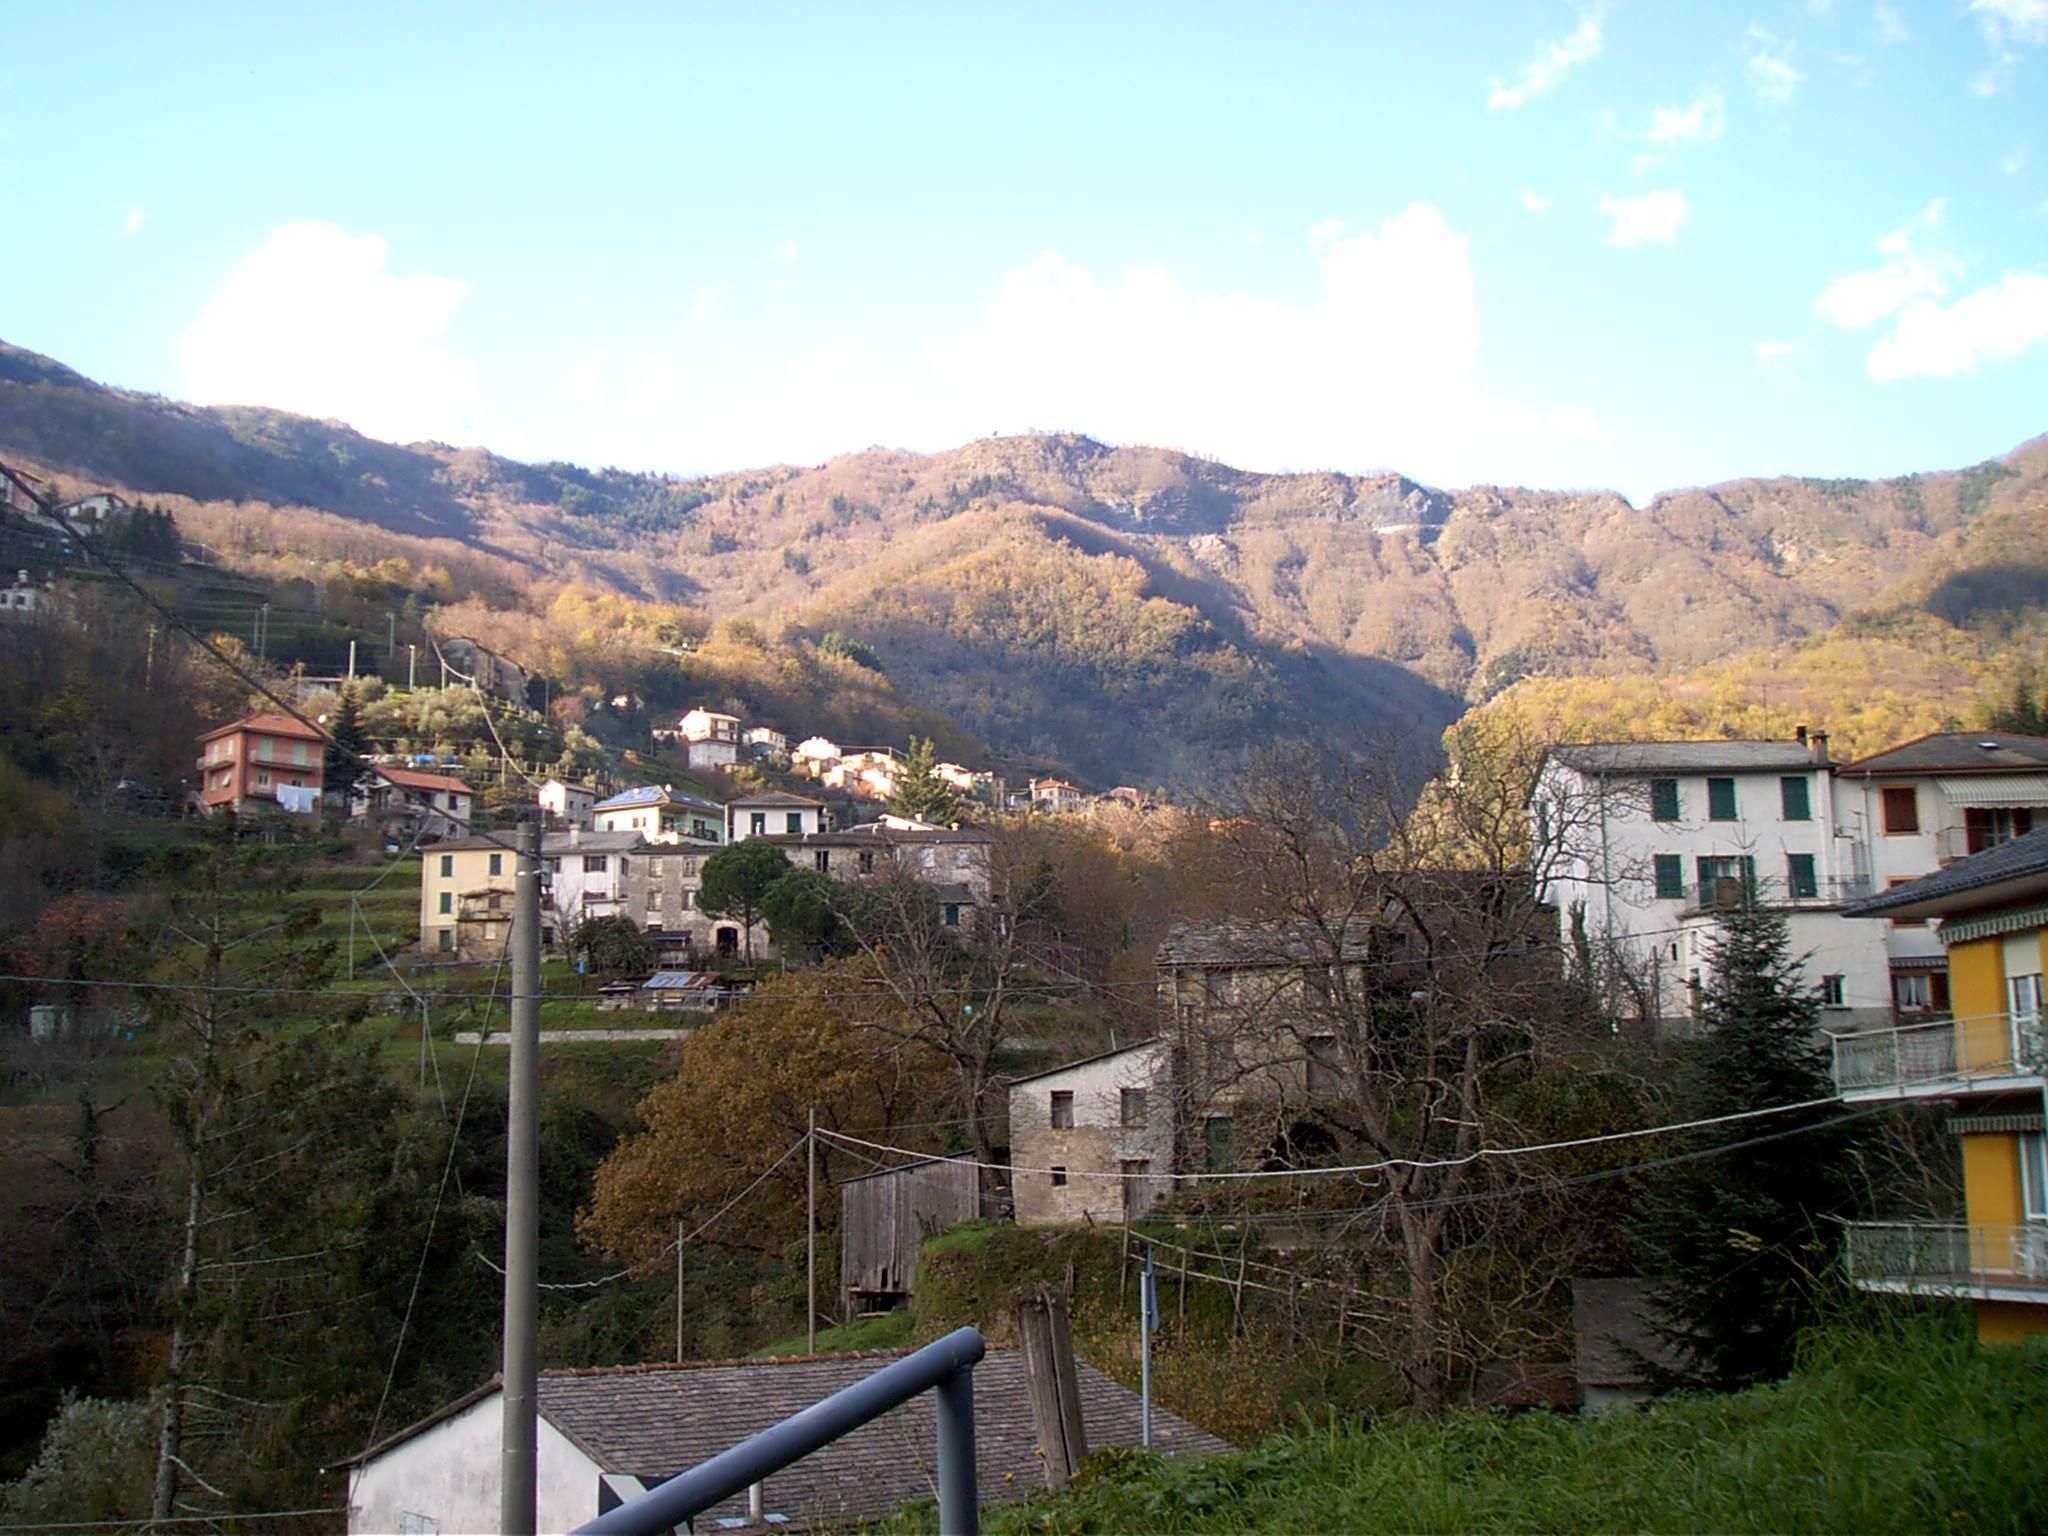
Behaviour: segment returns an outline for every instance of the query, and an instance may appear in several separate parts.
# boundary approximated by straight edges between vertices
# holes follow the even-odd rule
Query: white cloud
[[[1945,306],[1925,297],[1905,307],[1892,333],[1879,341],[1868,356],[1867,371],[1872,379],[1887,382],[1913,377],[1947,377],[1973,370],[1981,364],[2008,360],[2048,341],[2048,274],[2014,272]]]
[[[772,259],[777,267],[785,269],[792,267],[797,261],[799,253],[798,242],[793,238],[784,240],[775,250]]]
[[[1988,41],[1996,48],[2003,48],[2009,41],[2030,45],[2048,44],[2048,0],[1971,0],[1970,11],[1977,16]]]
[[[1551,195],[1531,187],[1521,187],[1517,193],[1517,199],[1521,207],[1527,212],[1534,215],[1541,215],[1547,213],[1553,205],[1554,200]]]
[[[1702,96],[1686,107],[1666,107],[1653,110],[1650,125],[1645,136],[1653,144],[1702,144],[1720,137],[1725,127],[1725,102],[1720,92],[1714,91]]]
[[[1753,46],[1747,61],[1746,72],[1752,88],[1759,99],[1769,106],[1782,106],[1788,103],[1806,77],[1792,62],[1794,44],[1779,39],[1762,27],[1751,26],[1748,37]]]
[[[1756,355],[1759,364],[1780,360],[1793,355],[1801,350],[1802,343],[1779,339],[1764,339],[1757,344]]]
[[[1877,268],[1843,274],[1828,283],[1814,304],[1818,316],[1841,329],[1863,329],[1894,313],[1916,298],[1942,295],[1961,274],[1961,263],[1937,240],[1944,221],[1944,200],[1937,199],[1905,226],[1881,237],[1874,246],[1885,259]]]
[[[257,404],[346,421],[367,435],[403,440],[429,437],[474,442],[480,397],[474,368],[441,346],[439,338],[469,289],[460,281],[429,274],[399,276],[387,270],[387,243],[376,235],[353,236],[331,223],[302,223],[280,227],[234,271],[179,339],[184,394],[204,404]]]
[[[122,231],[124,237],[131,237],[139,233],[147,220],[147,211],[141,204],[131,204],[125,213]]]
[[[1554,89],[1571,70],[1601,54],[1603,46],[1601,5],[1590,6],[1581,12],[1576,29],[1561,39],[1540,45],[1511,85],[1497,80],[1491,81],[1487,107],[1492,111],[1516,109]]]
[[[1879,41],[1886,45],[1898,45],[1910,40],[1910,34],[1897,7],[1886,0],[1878,0],[1874,10],[1874,20]]]
[[[2023,144],[2000,160],[2001,169],[2008,175],[2017,175],[2027,164],[2029,156],[2029,146]]]
[[[1064,427],[1112,441],[1187,447],[1260,469],[1394,466],[1447,483],[1474,478],[1568,478],[1567,454],[1604,433],[1588,412],[1561,402],[1535,406],[1501,398],[1481,381],[1479,312],[1468,243],[1433,205],[1417,204],[1360,232],[1326,221],[1298,246],[1317,274],[1313,295],[1295,303],[1243,291],[1198,289],[1158,266],[1100,275],[1052,250],[998,276],[985,305],[962,327],[905,345],[899,337],[834,336],[800,357],[747,357],[737,370],[693,363],[668,371],[607,358],[593,372],[612,383],[594,409],[577,405],[579,439],[548,446],[590,460],[695,468],[812,461],[877,442],[935,450],[995,432]]]
[[[1599,211],[1613,221],[1606,243],[1620,247],[1673,243],[1691,213],[1683,192],[1673,189],[1660,189],[1632,197],[1602,197],[1598,204]]]

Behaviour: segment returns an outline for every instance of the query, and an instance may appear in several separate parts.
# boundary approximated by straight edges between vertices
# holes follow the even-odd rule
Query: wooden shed
[[[854,1312],[892,1307],[912,1295],[917,1249],[928,1236],[982,1214],[978,1171],[969,1161],[935,1158],[850,1179],[841,1185],[840,1290]]]

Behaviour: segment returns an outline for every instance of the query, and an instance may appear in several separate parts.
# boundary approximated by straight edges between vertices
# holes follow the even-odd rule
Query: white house
[[[1053,813],[1067,813],[1078,812],[1086,807],[1089,798],[1069,782],[1056,778],[1042,778],[1032,782],[1029,789],[1029,805],[1032,810]]]
[[[737,746],[741,739],[741,721],[739,716],[710,710],[700,706],[684,714],[678,721],[677,734],[686,742],[724,742]]]
[[[378,764],[356,781],[350,792],[349,813],[352,820],[367,820],[386,836],[458,837],[467,834],[475,803],[475,792],[459,777]]]
[[[1579,925],[1614,974],[1630,979],[1652,1017],[1674,1020],[1691,1014],[1696,990],[1710,973],[1709,951],[1723,910],[1753,898],[1786,913],[1793,952],[1805,955],[1806,980],[1821,994],[1831,1032],[1890,1019],[1889,968],[1878,926],[1843,919],[1839,905],[1870,890],[1870,872],[1855,841],[1836,837],[1835,782],[1824,732],[1791,740],[1697,741],[1586,744],[1551,748],[1531,798],[1532,836],[1545,865],[1545,900],[1556,907],[1568,953]]]
[[[792,757],[800,767],[806,767],[813,771],[838,760],[841,755],[840,749],[835,743],[821,736],[813,736],[802,741],[792,750]]]
[[[1171,1100],[1172,1053],[1165,1039],[1153,1039],[1012,1081],[1008,1098],[1015,1217],[1021,1227],[1091,1222],[1114,1225],[1144,1215],[1171,1192],[1175,1155],[1175,1107]]]
[[[1904,883],[2048,824],[2048,738],[1999,732],[1930,733],[1837,769],[1837,826],[1842,837],[1853,844],[1876,892]],[[1902,1014],[1947,1012],[1950,1006],[1946,951],[1925,918],[1897,918],[1871,926],[1884,929],[1893,1005]]]
[[[583,920],[627,914],[627,895],[637,857],[643,856],[644,840],[635,832],[586,832],[574,827],[561,833],[543,834],[543,927],[558,937],[550,943],[565,940]]]
[[[56,507],[50,520],[53,527],[62,532],[96,535],[108,532],[124,524],[132,515],[133,508],[125,499],[113,492],[100,491],[62,503]]]
[[[548,826],[554,828],[578,827],[584,830],[592,830],[594,826],[592,811],[597,799],[595,790],[586,785],[574,784],[551,777],[540,787],[536,798]]]
[[[826,808],[823,802],[782,791],[771,790],[740,797],[727,806],[727,842],[737,842],[749,837],[766,835],[797,836],[820,833],[825,830]]]
[[[594,829],[601,832],[635,832],[649,842],[718,844],[725,836],[726,808],[715,801],[666,785],[635,786],[594,804],[591,814]]]
[[[764,726],[756,726],[745,729],[741,743],[750,755],[758,757],[785,758],[790,755],[790,744],[788,736],[779,730]]]
[[[865,1354],[546,1371],[537,1378],[537,1524],[540,1532],[563,1533],[873,1374],[899,1355]],[[398,1532],[486,1532],[500,1530],[502,1392],[492,1382],[377,1444],[347,1464],[350,1536]],[[932,1393],[924,1393],[703,1514],[697,1530],[849,1528],[872,1525],[911,1501],[932,1497],[930,1457],[936,1434]],[[1020,1351],[996,1346],[974,1370],[975,1446],[982,1501],[1014,1501],[1045,1486],[1045,1473]],[[1084,1363],[1077,1382],[1086,1439],[1091,1447],[1138,1445],[1143,1414],[1139,1397]],[[1215,1455],[1231,1449],[1225,1442],[1154,1405],[1153,1443],[1164,1454]]]

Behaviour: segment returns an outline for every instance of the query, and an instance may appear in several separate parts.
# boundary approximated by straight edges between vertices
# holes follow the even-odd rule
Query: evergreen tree
[[[2036,695],[2030,680],[2023,673],[2016,683],[2011,704],[1991,711],[1989,729],[2036,735],[2048,734],[2048,713]]]
[[[327,722],[330,743],[325,753],[324,777],[328,790],[346,792],[361,771],[358,764],[370,745],[363,726],[357,689],[345,684],[340,691],[336,705]]]
[[[1830,1118],[1826,1105],[1757,1122],[1740,1122],[1712,1133],[1729,1151],[1680,1164],[1653,1179],[1633,1227],[1641,1265],[1668,1320],[1667,1335],[1689,1362],[1679,1374],[1690,1383],[1729,1388],[1781,1377],[1791,1366],[1795,1334],[1813,1318],[1815,1277],[1828,1265],[1833,1245],[1825,1223],[1848,1204],[1843,1140],[1837,1132],[1782,1135]],[[1708,952],[1712,978],[1701,991],[1702,1036],[1688,1048],[1684,1114],[1689,1120],[1832,1097],[1817,995],[1804,985],[1784,915],[1752,905],[1725,916]]]
[[[780,847],[762,838],[752,838],[722,848],[705,859],[696,904],[708,916],[735,919],[741,923],[745,956],[751,962],[753,929],[763,916],[763,901],[769,889],[792,868]]]
[[[964,798],[937,773],[934,741],[929,738],[921,739],[913,735],[904,758],[904,766],[888,808],[896,815],[937,825],[952,826],[958,824],[965,812]]]

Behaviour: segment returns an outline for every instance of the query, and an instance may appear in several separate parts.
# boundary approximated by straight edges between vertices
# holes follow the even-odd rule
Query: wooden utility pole
[[[507,1536],[534,1536],[537,1526],[537,1380],[539,1161],[538,1147],[540,942],[540,833],[537,823],[529,820],[519,827],[510,947],[512,960],[502,1396],[500,1532]]]

